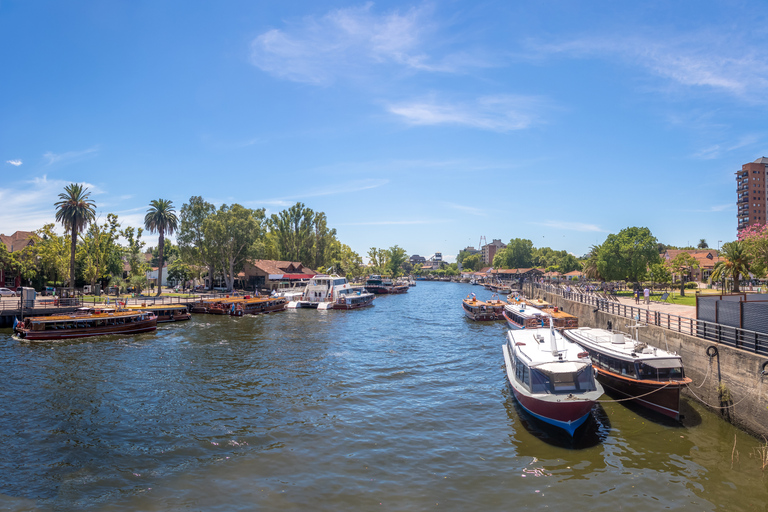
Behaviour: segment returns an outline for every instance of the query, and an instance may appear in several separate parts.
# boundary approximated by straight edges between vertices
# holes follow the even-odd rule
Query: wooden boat
[[[621,398],[634,398],[633,402],[663,415],[679,420],[679,398],[681,388],[691,382],[690,378],[685,377],[682,359],[676,354],[649,346],[622,332],[584,327],[563,332],[564,336],[584,348],[591,356],[598,380],[605,387],[607,392]]]
[[[125,308],[132,311],[149,311],[153,313],[157,316],[157,323],[163,323],[189,320],[191,315],[186,305],[182,304],[152,304],[154,305],[128,306]]]
[[[257,297],[252,297],[244,298],[236,302],[231,302],[229,306],[229,310],[228,314],[232,316],[241,316],[249,314],[266,314],[285,310],[288,300],[286,297],[274,296],[261,296]]]
[[[477,300],[474,294],[470,294],[462,301],[462,305],[465,315],[473,321],[491,321],[503,319],[503,310],[506,303],[497,298],[486,301]]]
[[[551,316],[547,313],[534,307],[530,306],[524,301],[520,300],[506,305],[503,311],[503,315],[510,329],[535,329],[544,326],[545,321]]]
[[[406,293],[410,287],[406,284],[396,284],[391,279],[383,277],[379,275],[372,275],[367,278],[365,285],[365,291],[376,294],[393,294]]]
[[[567,313],[555,306],[552,307],[536,308],[552,317],[555,329],[577,329],[579,326],[578,321],[578,317]]]
[[[300,300],[290,301],[287,305],[287,309],[303,308],[326,309],[356,309],[373,305],[372,304],[375,295],[361,286],[351,285],[344,276],[319,274],[312,277],[306,287]],[[405,289],[409,289],[406,284]]]
[[[525,410],[540,420],[563,429],[571,435],[586,421],[595,402],[603,393],[603,388],[594,378],[591,360],[587,352],[576,344],[569,341],[552,327],[548,328],[517,330],[508,330],[506,344],[502,346],[508,382],[516,399]]]
[[[157,324],[157,318],[152,312],[144,311],[116,310],[109,308],[82,308],[71,314],[67,314],[35,317],[28,317],[14,326],[15,333],[21,338],[28,341],[49,341],[115,334],[120,335],[147,332],[156,330]]]

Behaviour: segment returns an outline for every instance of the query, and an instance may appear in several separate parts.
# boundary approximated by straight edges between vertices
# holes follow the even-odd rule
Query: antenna
[[[481,235],[478,249],[481,250],[484,245],[487,245],[487,241],[485,236],[483,235]]]

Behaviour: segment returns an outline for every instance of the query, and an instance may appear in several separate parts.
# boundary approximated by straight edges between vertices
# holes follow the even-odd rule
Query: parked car
[[[41,291],[41,295],[45,296],[49,296],[53,295],[55,289],[53,288],[55,287],[46,287],[42,290]]]
[[[7,297],[5,296],[15,297],[16,293],[13,291],[7,288],[0,288],[0,297]]]

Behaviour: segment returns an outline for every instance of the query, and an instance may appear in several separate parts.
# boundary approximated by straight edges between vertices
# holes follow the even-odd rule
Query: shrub
[[[698,283],[694,282],[690,281],[692,282],[687,282],[685,286],[686,289],[694,289],[698,288]]]

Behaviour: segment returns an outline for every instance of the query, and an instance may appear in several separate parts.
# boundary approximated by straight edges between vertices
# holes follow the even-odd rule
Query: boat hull
[[[604,387],[608,393],[619,398],[633,398],[632,402],[665,416],[672,418],[679,421],[680,417],[680,389],[686,383],[681,381],[647,381],[627,378],[607,371],[601,368],[597,368],[597,379]],[[690,383],[690,378],[685,380]]]
[[[51,341],[98,336],[111,335],[120,335],[135,334],[154,331],[157,327],[157,321],[155,317],[150,320],[146,320],[118,326],[112,326],[96,327],[85,329],[68,329],[62,332],[56,331],[50,331],[18,330],[19,335],[25,340],[39,342]]]

